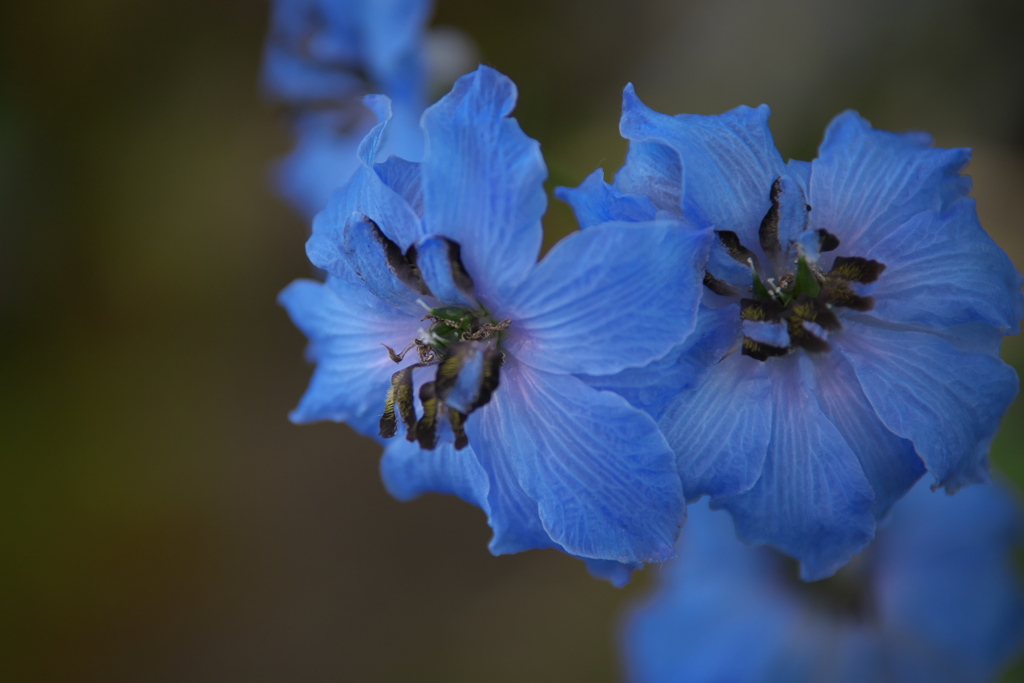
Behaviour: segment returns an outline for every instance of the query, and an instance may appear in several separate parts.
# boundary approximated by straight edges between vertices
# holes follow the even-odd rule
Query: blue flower
[[[1016,502],[1005,490],[993,485],[974,486],[953,497],[937,496],[920,484],[892,512],[891,521],[871,547],[833,577],[818,583],[800,583],[791,562],[769,549],[749,547],[736,540],[727,517],[696,504],[681,538],[678,560],[666,566],[661,587],[630,614],[623,632],[624,657],[630,681],[649,683],[664,681],[763,683],[915,681],[934,683],[978,683],[992,680],[1024,643],[1024,596],[1012,560],[1024,533]]]
[[[496,554],[551,547],[590,560],[591,571],[622,584],[637,564],[671,557],[685,509],[674,457],[652,418],[616,394],[591,388],[579,376],[613,373],[657,359],[683,340],[693,327],[701,293],[702,269],[713,234],[676,220],[601,224],[562,239],[539,263],[547,172],[538,145],[508,116],[517,100],[514,83],[491,68],[479,67],[422,116],[428,151],[422,164],[396,157],[374,164],[388,114],[385,100],[371,99],[382,120],[360,144],[360,168],[317,218],[307,248],[312,263],[329,274],[326,284],[298,280],[283,292],[280,300],[311,341],[310,357],[318,363],[311,384],[291,418],[295,421],[342,420],[364,434],[379,434],[388,444],[381,468],[387,488],[403,500],[428,491],[452,493],[484,509],[494,533],[490,548]]]
[[[417,158],[423,149],[417,121],[425,105],[426,76],[423,37],[432,9],[431,0],[274,0],[263,66],[263,84],[269,95],[289,106],[294,112],[293,128],[297,138],[296,148],[277,168],[277,180],[282,194],[297,208],[310,217],[325,207],[330,193],[348,179],[357,168],[356,150],[359,142],[376,122],[372,111],[361,102],[366,93],[382,93],[390,98],[394,112],[386,152]]]
[[[703,268],[705,291],[695,330],[686,343],[649,368],[591,384],[617,391],[652,414],[676,452],[687,501],[709,495],[713,506],[730,510],[740,537],[749,542],[769,544],[801,560],[804,579],[820,578],[834,573],[873,538],[877,521],[927,470],[950,494],[966,484],[986,480],[988,446],[1019,387],[1015,371],[997,358],[1001,337],[1019,332],[1022,280],[1010,261],[979,225],[968,178],[959,173],[970,157],[967,149],[936,149],[924,133],[897,134],[875,130],[853,111],[842,114],[830,124],[816,161],[784,163],[768,130],[768,108],[739,108],[719,116],[665,116],[645,107],[629,86],[625,92],[621,131],[630,141],[627,162],[609,186],[598,171],[579,188],[559,192],[573,206],[582,225],[609,220],[642,220],[665,214],[711,225],[718,237]]]

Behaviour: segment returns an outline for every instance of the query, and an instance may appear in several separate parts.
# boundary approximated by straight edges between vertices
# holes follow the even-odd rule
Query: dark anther
[[[757,342],[744,336],[741,351],[742,355],[750,356],[756,360],[764,361],[771,357],[783,356],[789,352],[789,348],[780,348]]]
[[[772,186],[770,194],[771,206],[761,222],[759,230],[759,239],[761,248],[771,261],[781,252],[781,246],[779,236],[780,212],[780,196],[782,192],[782,181],[781,177],[775,180]]]
[[[860,257],[846,257],[838,256],[835,260],[829,276],[841,278],[849,282],[853,281],[865,284],[875,282],[886,268],[884,264],[874,260],[870,260]]]
[[[706,270],[704,275],[703,284],[710,289],[713,293],[724,296],[734,297],[739,295],[740,291],[735,287],[727,282],[716,277]]]
[[[757,266],[757,258],[751,251],[742,245],[737,234],[734,231],[722,230],[715,232],[721,242],[726,249],[729,255],[735,260],[745,265],[752,259]]]
[[[482,366],[475,395],[466,412],[467,415],[487,403],[499,383],[500,371],[504,358],[503,354],[495,345],[470,342],[457,342],[451,346],[446,357],[438,366],[436,384],[436,394],[443,402],[454,389],[465,366],[475,354],[483,353]]]
[[[822,228],[816,230],[819,237],[819,252],[826,252],[835,250],[840,244],[839,238],[827,230]]]
[[[417,439],[421,447],[427,450],[433,450],[437,443],[437,420],[439,403],[436,397],[435,382],[428,382],[421,387],[419,394],[424,413],[417,423],[416,430]]]
[[[392,375],[391,384],[387,397],[384,411],[379,422],[379,435],[384,438],[391,438],[396,434],[397,428],[396,409],[406,427],[408,440],[413,442],[416,438],[416,415],[413,400],[412,371],[421,365],[415,364],[397,371]]]
[[[474,291],[474,284],[472,278],[466,270],[461,260],[461,246],[457,242],[444,238],[447,246],[449,261],[451,268],[453,282],[462,292],[471,295]]]
[[[468,445],[468,438],[464,430],[464,426],[466,415],[455,410],[449,408],[449,420],[455,436],[454,445],[456,450],[460,450]]]
[[[415,248],[410,246],[410,255],[403,254],[398,246],[383,233],[375,222],[367,218],[367,222],[372,226],[372,234],[374,238],[382,247],[389,270],[404,284],[417,293],[425,295],[432,295],[423,279],[419,270],[415,263]]]
[[[785,308],[782,304],[773,299],[753,299],[745,298],[740,300],[740,306],[741,310],[740,315],[742,320],[746,320],[758,322],[777,322],[782,319]]]

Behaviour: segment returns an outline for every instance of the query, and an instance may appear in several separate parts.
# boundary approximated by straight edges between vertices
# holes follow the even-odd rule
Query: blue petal
[[[344,229],[353,212],[359,212],[374,221],[384,233],[404,251],[417,239],[424,234],[419,218],[410,205],[394,190],[388,187],[369,163],[360,164],[346,184],[332,195],[326,207],[314,218],[312,234],[306,244],[307,256],[314,265],[341,279],[352,280],[352,275],[344,254]],[[359,152],[364,159],[372,158],[387,123],[386,118],[371,130],[360,145]],[[384,107],[380,100],[371,100],[377,106]]]
[[[882,519],[893,504],[909,491],[925,472],[924,465],[911,443],[890,432],[878,417],[861,388],[860,383],[849,362],[837,350],[830,353],[812,355],[816,372],[816,396],[821,410],[843,437],[856,455],[863,471],[874,492],[874,514],[876,519]]]
[[[965,484],[985,481],[988,462],[988,450],[1002,417],[1017,393],[1018,381],[1015,371],[997,358],[984,354],[960,353],[947,341],[939,336],[915,331],[886,329],[870,323],[870,317],[851,317],[845,319],[843,335],[833,335],[833,342],[849,360],[869,401],[886,427],[897,435],[910,440],[938,483],[952,493]]]
[[[653,187],[676,184],[674,166],[658,174],[667,154],[660,150],[653,156],[649,144],[634,148],[634,142],[667,146],[676,152],[682,164],[681,204],[676,204],[676,210],[693,211],[717,229],[735,231],[749,248],[757,244],[758,227],[770,206],[770,192],[773,182],[787,171],[768,127],[769,108],[764,105],[756,109],[741,107],[717,116],[707,116],[684,114],[672,117],[654,112],[638,99],[631,84],[624,91],[620,132],[632,142],[626,164],[616,177],[616,186],[625,192],[645,194]],[[652,195],[656,205],[664,209],[656,197]]]
[[[1011,334],[1018,334],[1021,315],[1020,277],[1007,255],[985,232],[978,221],[973,198],[965,198],[955,202],[944,212],[922,212],[874,243],[865,256],[887,265],[873,292],[876,300],[874,315],[896,322],[918,322],[941,328],[982,321]]]
[[[309,386],[298,406],[290,415],[293,421],[301,423],[323,420],[345,421],[362,434],[376,434],[390,382],[391,374],[401,367],[392,362],[380,344],[387,344],[400,350],[414,338],[420,326],[418,318],[406,315],[366,294],[359,288],[334,279],[327,285],[305,280],[297,280],[280,293],[279,301],[287,310],[293,321],[310,339],[309,356],[318,364]]]
[[[641,569],[643,565],[640,563],[625,563],[603,560],[596,560],[581,558],[585,560],[587,568],[591,575],[597,578],[606,580],[616,587],[620,588],[629,583],[635,571]]]
[[[389,441],[380,465],[383,481],[389,493],[399,500],[410,500],[424,493],[432,492],[456,495],[463,500],[488,511],[488,495],[490,487],[486,472],[481,466],[471,446],[457,451],[450,443],[441,443],[433,450],[421,449],[417,443],[398,438]]]
[[[435,297],[446,305],[457,305],[476,309],[471,283],[468,289],[460,287],[457,281],[457,275],[452,269],[460,267],[452,259],[458,256],[459,248],[457,244],[441,236],[431,235],[416,243],[416,264],[424,280]]]
[[[948,653],[968,671],[970,680],[991,680],[1024,642],[1024,598],[1014,560],[1024,536],[1019,506],[1008,491],[992,484],[967,488],[951,498],[919,486],[893,511],[892,522],[880,540],[877,590],[883,618],[896,629],[916,634],[936,652]]]
[[[782,349],[788,348],[790,344],[790,339],[788,331],[788,322],[775,322],[743,320],[741,328],[743,336],[762,344]]]
[[[476,284],[478,297],[493,311],[493,304],[524,280],[535,265],[542,239],[541,219],[547,202],[543,186],[547,173],[538,143],[525,135],[510,114],[516,102],[516,89],[511,80],[490,68],[481,66],[478,70],[459,79],[450,93],[424,112],[422,123],[428,138],[427,152],[422,168],[426,207],[425,224],[429,233],[447,236],[461,245],[463,262]]]
[[[691,505],[691,517],[683,531],[679,549],[680,559],[665,566],[660,589],[628,613],[623,634],[624,658],[629,680],[647,683],[678,683],[682,681],[750,682],[772,681],[795,683],[810,680],[810,670],[821,660],[815,654],[816,638],[801,628],[805,612],[777,583],[777,556],[742,544],[735,537],[728,515],[711,513],[702,505]]]
[[[339,135],[330,113],[317,112],[300,118],[295,127],[297,140],[296,145],[292,152],[280,162],[275,171],[278,188],[283,196],[303,213],[310,218],[325,207],[332,192],[346,182],[358,167],[359,161],[356,155],[360,132],[366,132],[367,127],[350,135]]]
[[[807,377],[809,360],[804,354],[793,354],[775,359],[767,366],[771,376],[774,412],[771,438],[761,477],[750,491],[737,496],[713,499],[713,506],[727,508],[734,517],[738,535],[747,542],[768,544],[801,560],[801,577],[805,580],[815,580],[832,575],[873,538],[875,525],[872,513],[873,493],[856,457],[841,434],[822,412],[810,390],[814,382]]]
[[[370,293],[390,305],[402,309],[411,315],[423,310],[416,301],[430,294],[422,291],[415,291],[398,277],[388,261],[387,248],[381,240],[382,235],[379,227],[360,214],[354,212],[345,228],[344,233],[344,251],[350,268]]]
[[[402,198],[417,216],[422,216],[424,211],[424,204],[420,163],[409,161],[397,156],[391,156],[383,162],[375,164],[374,168],[382,181]]]
[[[555,196],[570,205],[573,209],[580,227],[585,228],[611,221],[643,222],[655,219],[657,210],[647,195],[624,194],[604,181],[604,169],[596,169],[578,188],[556,187]]]
[[[469,414],[480,400],[488,351],[493,354],[500,354],[491,343],[481,342],[472,342],[462,347],[459,353],[462,363],[454,382],[450,389],[447,393],[438,392],[439,397],[443,400],[445,404],[461,413]]]
[[[691,501],[704,495],[721,496],[735,495],[749,490],[760,477],[771,435],[773,409],[771,383],[763,363],[735,353],[714,366],[697,386],[682,393],[668,406],[658,425],[675,452],[686,499]]]
[[[752,271],[749,264],[740,263],[728,253],[728,249],[721,240],[715,238],[712,242],[708,260],[706,266],[706,271],[716,278],[733,286],[737,291],[737,295],[745,295],[752,285],[753,281]]]
[[[695,328],[684,343],[662,358],[638,368],[629,368],[610,376],[581,376],[583,380],[596,388],[612,391],[621,395],[632,405],[648,413],[657,420],[661,417],[668,403],[682,392],[693,388],[702,377],[722,359],[736,342],[739,329],[739,306],[734,304],[717,309],[700,307]]]
[[[677,221],[658,221],[647,223],[610,223],[573,233],[555,245],[530,277],[495,314],[513,320],[504,343],[508,351],[533,367],[553,372],[611,374],[631,366],[640,366],[664,355],[692,331],[703,288],[703,268],[712,234],[706,230],[697,230]]]
[[[813,226],[826,228],[839,237],[843,254],[860,255],[916,214],[925,211],[939,211],[970,190],[970,179],[958,174],[970,158],[970,150],[932,148],[930,137],[920,134],[899,134],[871,129],[869,123],[854,112],[848,111],[836,118],[830,125],[813,166],[810,187],[811,221]]]
[[[510,490],[518,484],[534,503],[535,513],[550,540],[575,556],[628,563],[661,561],[673,555],[673,545],[685,516],[681,489],[672,454],[653,421],[615,394],[594,390],[573,376],[544,373],[508,357],[502,370],[502,382],[489,403],[467,420],[467,434],[483,465],[493,469],[495,478]],[[520,498],[512,511],[512,519],[525,521],[526,537],[507,539],[519,530],[502,520],[508,515],[503,499],[494,496],[494,486],[491,497],[492,523],[496,531],[492,547],[496,552],[525,549],[522,543],[536,537],[534,524],[522,519],[529,508]]]

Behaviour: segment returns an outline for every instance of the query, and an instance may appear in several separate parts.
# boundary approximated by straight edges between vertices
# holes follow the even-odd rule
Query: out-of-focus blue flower
[[[310,217],[325,207],[330,193],[348,179],[360,164],[355,154],[360,141],[376,122],[373,112],[363,104],[363,95],[377,92],[391,98],[393,117],[387,141],[380,151],[418,159],[423,149],[418,119],[426,103],[424,31],[432,10],[432,0],[273,0],[263,68],[264,87],[268,94],[293,109],[296,148],[280,165],[276,173],[280,191],[298,209]]]
[[[318,363],[310,386],[291,418],[297,422],[341,419],[363,433],[390,439],[381,467],[386,486],[402,500],[430,490],[455,494],[485,510],[494,533],[490,548],[496,554],[550,546],[589,560],[591,571],[622,584],[637,563],[670,558],[685,510],[674,456],[652,418],[615,393],[593,389],[577,376],[615,373],[657,359],[683,340],[693,328],[701,294],[702,265],[714,235],[675,219],[598,225],[564,238],[538,263],[546,198],[543,186],[547,173],[539,147],[509,116],[517,98],[514,83],[494,70],[482,67],[464,78],[422,117],[428,150],[422,164],[395,157],[374,164],[388,114],[384,99],[370,99],[383,121],[361,142],[361,167],[317,217],[306,249],[312,263],[329,274],[326,284],[298,280],[281,294],[281,302],[311,341],[310,357]]]
[[[1015,371],[997,358],[1001,336],[1018,333],[1021,314],[1021,278],[1004,252],[987,235],[978,222],[968,178],[959,174],[969,159],[969,149],[937,149],[924,133],[897,134],[876,130],[854,112],[843,113],[830,124],[816,161],[783,163],[768,128],[769,109],[741,107],[720,116],[662,115],[646,107],[628,86],[620,129],[630,141],[627,162],[608,186],[599,170],[577,189],[559,189],[584,226],[606,220],[642,220],[664,214],[710,224],[718,235],[704,269],[705,292],[695,331],[685,344],[651,367],[592,383],[619,392],[654,416],[676,453],[687,500],[709,494],[712,506],[729,509],[742,539],[771,545],[801,560],[804,579],[830,576],[873,538],[877,521],[927,471],[949,492],[986,479],[988,447],[1019,386]]]
[[[747,546],[736,539],[727,516],[695,504],[680,542],[679,559],[665,566],[661,587],[630,614],[623,633],[624,661],[630,680],[639,682],[830,683],[881,681],[935,683],[979,683],[992,680],[1024,642],[1024,599],[1012,559],[1022,540],[1022,525],[1016,502],[1005,490],[991,484],[972,487],[953,497],[936,496],[922,483],[894,508],[888,525],[880,530],[876,542],[833,577],[817,583],[799,582],[791,562],[772,550]]]

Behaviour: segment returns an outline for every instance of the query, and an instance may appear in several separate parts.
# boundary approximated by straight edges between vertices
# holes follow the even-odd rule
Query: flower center
[[[499,347],[500,337],[510,324],[509,320],[496,320],[481,306],[450,305],[430,307],[420,299],[427,313],[422,320],[431,322],[400,352],[382,343],[392,361],[401,363],[409,351],[415,348],[419,361],[393,373],[380,423],[379,436],[390,439],[397,433],[399,418],[405,427],[407,441],[417,441],[422,448],[431,450],[437,447],[439,426],[446,423],[452,428],[455,448],[460,449],[469,444],[463,425],[469,414],[487,403],[497,386],[504,355]],[[416,291],[432,295],[421,276],[421,265],[416,249],[412,248],[404,255],[396,246],[385,245],[389,268]],[[461,291],[465,300],[472,300],[472,281],[460,261],[458,244],[444,239],[444,263],[449,272],[450,282]],[[414,370],[435,366],[434,379],[420,385],[418,396],[422,414],[417,414],[413,378]]]
[[[759,231],[760,245],[771,266],[771,270],[763,270],[757,256],[743,245],[735,232],[716,231],[721,247],[732,259],[749,267],[751,274],[751,284],[747,291],[750,297],[740,297],[741,289],[705,270],[704,284],[715,294],[739,298],[743,338],[742,353],[761,361],[785,355],[798,348],[811,352],[825,352],[831,349],[827,338],[842,327],[833,307],[844,307],[864,312],[873,308],[874,300],[855,291],[853,283],[868,284],[876,281],[886,267],[883,263],[861,257],[836,256],[828,273],[818,266],[819,254],[837,249],[841,241],[826,229],[809,229],[806,224],[808,207],[804,203],[802,212],[783,205],[786,200],[781,177],[773,185],[771,192],[771,207],[762,221]],[[779,237],[781,220],[799,220],[803,222],[790,244],[782,245]],[[802,191],[798,200],[803,201]]]

